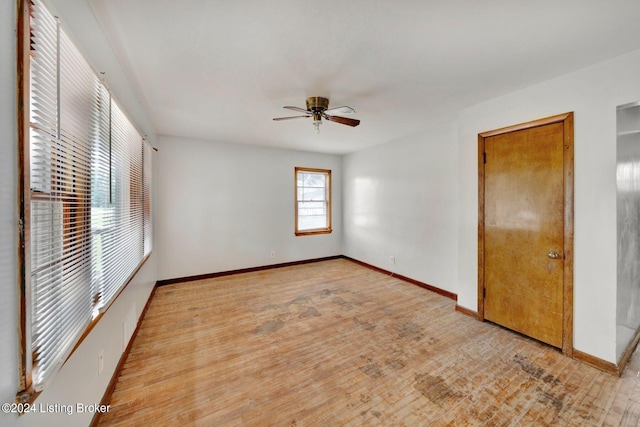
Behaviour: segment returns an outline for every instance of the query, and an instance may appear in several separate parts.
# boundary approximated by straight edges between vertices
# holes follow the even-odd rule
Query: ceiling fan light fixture
[[[313,115],[313,119],[314,131],[317,134],[321,133],[320,132],[320,127],[319,127],[322,123],[322,116],[321,111],[323,110],[311,110]],[[309,105],[309,102],[307,102],[307,105]],[[328,104],[328,99],[327,101],[327,106]]]

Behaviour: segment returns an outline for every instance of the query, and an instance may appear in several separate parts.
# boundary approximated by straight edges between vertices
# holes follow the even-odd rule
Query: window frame
[[[332,205],[331,201],[332,197],[331,178],[331,170],[328,169],[301,167],[295,167],[294,172],[294,216],[295,236],[302,236],[324,234],[328,234],[332,232]],[[326,175],[325,196],[323,202],[325,203],[326,213],[326,227],[310,229],[300,229],[299,224],[299,205],[302,201],[298,199],[298,173],[318,173]]]
[[[31,8],[31,0],[18,0],[17,17],[17,85],[18,93],[17,116],[18,154],[18,235],[19,239],[18,248],[18,348],[19,352],[18,365],[18,391],[16,395],[16,403],[32,403],[46,387],[39,389],[35,387],[33,375],[34,366],[32,326],[32,241],[31,204],[47,194],[32,187],[31,176],[31,136],[33,124],[31,120],[31,63],[32,59]],[[103,300],[104,304],[98,308],[95,295],[90,295],[95,312],[87,320],[85,328],[75,335],[68,353],[60,365],[61,368],[84,340],[146,262],[152,251],[151,229],[152,163],[152,148],[140,130],[136,130],[140,136],[141,168],[140,187],[135,194],[143,199],[140,205],[141,211],[142,257],[127,275],[111,297]],[[80,195],[73,191],[63,195],[62,205],[63,221],[85,221],[87,225],[75,239],[91,238],[91,190]],[[66,205],[77,199],[85,202],[80,209],[71,209]],[[58,32],[64,31],[70,42],[77,48],[70,33],[58,21]],[[117,104],[106,85],[101,81],[101,85],[109,94],[109,105]],[[82,51],[77,50],[95,74],[99,75],[89,63]],[[38,1],[51,13],[46,0]],[[82,254],[83,260],[90,256],[91,249]],[[92,178],[94,171],[92,167],[85,172]],[[126,119],[135,128],[135,124],[123,112]],[[148,229],[150,240],[144,240]],[[75,176],[73,166],[68,172]],[[91,283],[86,283],[87,288],[91,291]],[[92,145],[91,136],[86,143]],[[58,88],[58,102],[60,102],[60,92]],[[145,175],[145,167],[149,174]]]

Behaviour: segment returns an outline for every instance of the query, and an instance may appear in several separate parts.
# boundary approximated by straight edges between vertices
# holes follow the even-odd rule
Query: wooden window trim
[[[30,196],[31,190],[29,185],[30,165],[30,154],[27,148],[30,134],[29,108],[30,102],[30,42],[29,11],[29,0],[18,0],[17,15],[17,119],[18,131],[18,195],[19,221],[18,262],[19,318],[18,329],[19,349],[19,388],[22,392],[17,395],[16,402],[24,403],[34,395],[31,380],[31,352],[28,346],[30,340],[27,327],[28,303],[25,296],[27,291],[28,274],[31,270],[30,259],[30,231],[29,223],[30,213]]]
[[[331,174],[331,170],[326,169],[299,167],[295,167],[294,172],[294,216],[295,236],[303,236],[325,234],[330,234],[332,231],[332,210],[331,201],[332,197]],[[326,174],[327,178],[326,192],[327,196],[326,198],[327,208],[327,227],[318,229],[300,230],[298,228],[298,187],[297,182],[298,172],[302,172],[321,173]]]

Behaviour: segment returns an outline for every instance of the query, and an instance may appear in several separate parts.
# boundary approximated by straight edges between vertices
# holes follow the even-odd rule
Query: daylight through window
[[[295,191],[296,199],[295,222],[296,226],[295,235],[321,234],[331,232],[331,171],[323,169],[301,168],[295,168]]]

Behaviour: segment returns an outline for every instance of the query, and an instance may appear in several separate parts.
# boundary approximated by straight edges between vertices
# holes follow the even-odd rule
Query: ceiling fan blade
[[[359,125],[360,124],[360,120],[354,119],[338,116],[323,115],[324,118],[330,121],[336,122],[342,124],[343,124],[354,127]]]
[[[306,118],[310,117],[309,115],[305,115],[303,116],[297,116],[285,117],[273,118],[274,121],[288,120],[291,119],[302,118]]]
[[[308,110],[301,108],[293,106],[284,106],[283,108],[295,111],[300,112],[307,114],[311,114]]]
[[[340,114],[354,114],[355,110],[352,108],[348,106],[340,106],[342,107],[337,107],[325,110],[324,113],[329,114],[327,115]]]

